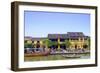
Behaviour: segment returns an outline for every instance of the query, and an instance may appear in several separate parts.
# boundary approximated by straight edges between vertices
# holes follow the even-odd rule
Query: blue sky
[[[40,37],[48,37],[46,36],[50,33],[63,34],[64,32],[64,34],[68,32],[83,32],[84,34],[89,36],[90,34],[90,15],[88,14],[72,13],[55,12],[46,12],[30,11],[24,11],[24,16],[25,20],[24,18],[25,32],[25,36]]]

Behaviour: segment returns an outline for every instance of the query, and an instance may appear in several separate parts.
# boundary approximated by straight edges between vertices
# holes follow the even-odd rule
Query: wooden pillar
[[[72,44],[67,48],[71,49],[72,48]],[[71,44],[71,39],[69,37],[69,41]]]
[[[78,45],[79,47],[77,48],[81,48],[81,47],[82,43],[81,45],[82,41],[80,37],[79,38]]]
[[[35,46],[34,46],[36,49],[36,45],[37,41],[34,41]]]
[[[42,41],[40,41],[40,48],[42,48]]]
[[[60,50],[60,43],[59,45],[60,41],[60,39],[59,37],[57,43],[58,41],[58,50]]]

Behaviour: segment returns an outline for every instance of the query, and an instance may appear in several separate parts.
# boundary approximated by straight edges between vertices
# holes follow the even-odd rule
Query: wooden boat
[[[41,52],[31,53],[27,53],[23,55],[26,57],[33,57],[42,56],[46,56],[50,54],[50,51],[46,51],[45,52]]]
[[[78,55],[74,55],[70,54],[72,55],[63,55],[63,57],[68,58],[80,58],[82,56]]]

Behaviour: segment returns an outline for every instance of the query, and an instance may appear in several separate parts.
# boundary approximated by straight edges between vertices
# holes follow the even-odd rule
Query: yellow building
[[[25,37],[25,43],[30,44],[34,47],[32,48],[36,48],[43,47],[44,43],[43,45],[43,40],[47,39],[45,38],[35,38],[29,37]]]
[[[53,43],[58,43],[55,45],[49,46],[49,48],[55,48],[59,49],[63,48],[64,49],[68,48],[73,49],[78,49],[89,48],[90,44],[89,45],[89,40],[87,40],[91,38],[90,37],[85,35],[81,32],[69,32],[65,34],[48,34],[48,37],[46,38],[28,38],[30,37],[26,38],[25,36],[25,41],[27,41],[27,43],[31,43],[34,47],[38,48],[41,47],[45,47],[43,46],[48,47],[47,44],[44,43],[44,40],[48,39],[49,40]],[[67,40],[67,44],[66,42]]]

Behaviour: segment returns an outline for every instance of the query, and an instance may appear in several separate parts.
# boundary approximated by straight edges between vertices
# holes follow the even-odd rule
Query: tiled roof
[[[87,38],[89,36],[85,36],[82,32],[69,32],[65,34],[48,34],[48,38],[50,39],[61,38],[65,38],[63,39],[70,38],[76,39],[80,37],[83,38],[81,37]]]
[[[55,38],[53,39],[58,38],[67,38],[67,34],[48,34],[48,38],[50,39],[51,38]]]
[[[86,36],[82,33],[84,32],[69,32],[65,34],[48,34],[48,36],[46,37],[41,37],[43,38],[39,37],[34,38],[36,37],[31,38],[33,37],[25,37],[25,39],[30,39],[34,41],[35,40],[39,41],[40,40],[48,38],[51,39],[63,38],[64,39],[69,38],[76,39],[80,37],[80,38],[84,37],[85,38],[89,38],[89,36]]]
[[[32,38],[32,41],[36,41],[34,40],[39,41],[44,39],[48,39],[46,38]]]
[[[24,39],[27,40],[31,40],[33,38],[29,36],[25,36]]]
[[[67,33],[68,37],[69,38],[76,39],[80,37],[80,38],[84,38],[82,37],[86,38],[86,36],[81,32],[69,32]]]
[[[86,36],[81,32],[68,32],[67,35],[70,36],[77,36],[81,37]]]
[[[47,39],[45,37],[41,38],[42,37],[31,37],[27,36],[23,39],[28,40],[33,40],[34,41],[35,40],[40,41],[38,40]]]

